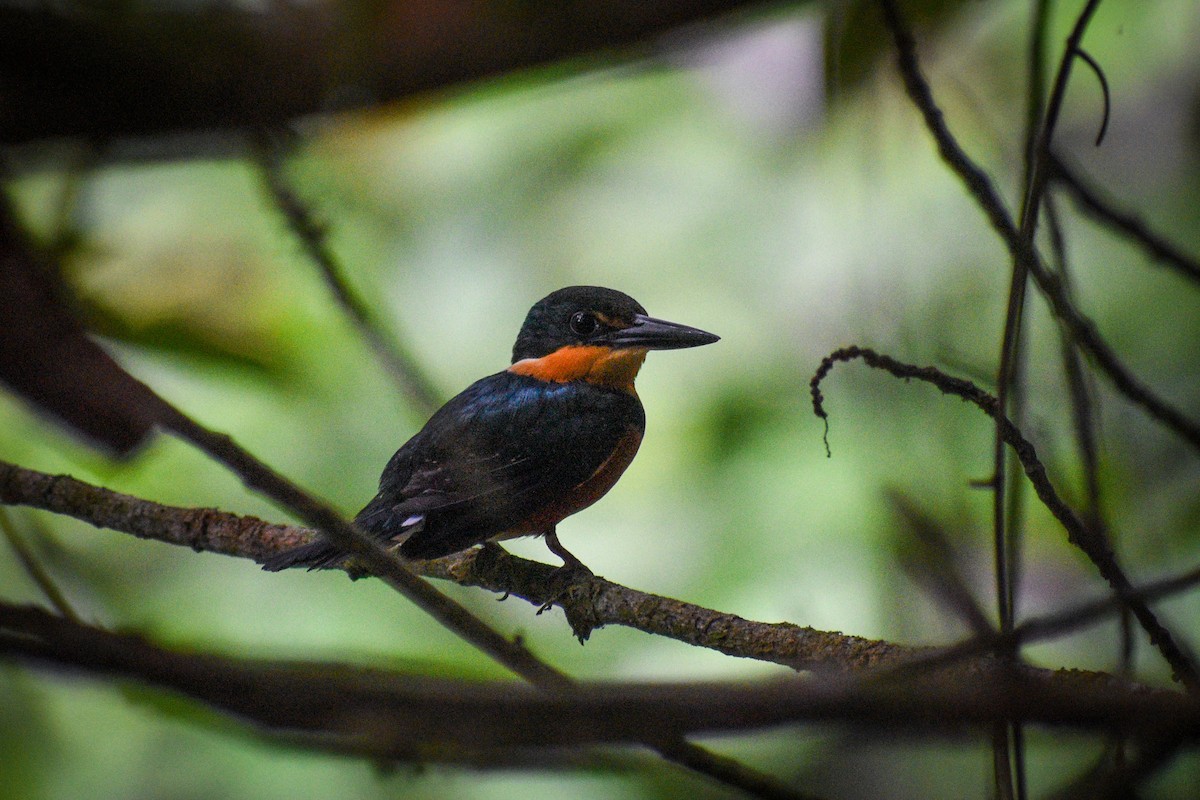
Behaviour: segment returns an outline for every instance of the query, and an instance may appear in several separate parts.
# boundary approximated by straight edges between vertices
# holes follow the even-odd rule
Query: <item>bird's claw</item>
[[[537,615],[547,611],[557,604],[561,605],[563,600],[569,596],[576,588],[583,586],[595,578],[594,572],[576,558],[568,561],[554,571],[547,579],[549,598],[538,608]]]

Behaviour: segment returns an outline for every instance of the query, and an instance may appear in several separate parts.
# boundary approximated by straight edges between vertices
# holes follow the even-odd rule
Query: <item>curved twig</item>
[[[1049,161],[1050,147],[1065,98],[1075,58],[1081,51],[1080,46],[1084,34],[1102,0],[1088,0],[1078,16],[1066,41],[1063,53],[1047,103],[1041,126],[1033,152],[1034,168],[1027,187],[1026,202],[1022,215],[1021,229],[1027,232],[1027,239],[1031,242],[1047,180],[1049,175]],[[1090,57],[1085,56],[1088,62],[1092,64]]]
[[[919,367],[901,362],[866,348],[852,346],[837,350],[824,358],[810,382],[815,414],[826,422],[827,433],[828,417],[823,405],[820,383],[836,363],[859,359],[873,368],[881,369],[903,379],[917,379],[931,384],[944,393],[955,395],[979,408],[995,421],[1005,441],[1015,453],[1040,500],[1066,530],[1069,542],[1085,553],[1118,596],[1129,608],[1173,670],[1176,678],[1190,687],[1200,686],[1200,676],[1195,665],[1144,601],[1137,597],[1132,585],[1103,537],[1097,537],[1055,490],[1033,446],[1009,419],[1000,412],[998,400],[968,381],[950,376],[933,367]]]
[[[1091,68],[1101,87],[1103,98],[1103,112],[1100,126],[1094,144],[1097,148],[1101,145],[1105,137],[1109,124],[1111,112],[1111,101],[1110,90],[1107,78],[1102,68],[1092,57],[1089,53],[1081,48],[1076,48],[1075,54]]]

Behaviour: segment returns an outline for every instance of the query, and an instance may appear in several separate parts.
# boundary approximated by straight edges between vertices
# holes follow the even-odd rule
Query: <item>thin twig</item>
[[[1047,179],[1049,150],[1064,100],[1076,52],[1085,30],[1100,1],[1089,0],[1069,35],[1043,114],[1038,115],[1039,125],[1036,136],[1029,130],[1025,140],[1033,143],[1028,152],[1028,174],[1017,234],[1023,251],[1034,252],[1034,243]],[[1022,363],[1023,315],[1031,259],[1014,257],[996,384],[999,415],[1010,415],[1010,391],[1017,392]],[[993,507],[995,545],[1003,567],[998,566],[998,577],[1007,578],[1002,584],[1001,628],[1011,628],[1015,612],[1016,576],[1017,562],[1009,559],[1008,554],[1018,552],[1021,533],[1019,527],[1006,525],[1008,507],[1006,503],[1007,476],[1005,443],[997,421],[993,449],[994,503]],[[1013,415],[1020,422],[1020,415]]]
[[[289,184],[284,172],[283,147],[278,138],[264,133],[257,137],[254,150],[255,159],[265,186],[275,206],[283,215],[289,227],[319,271],[333,298],[374,352],[379,361],[403,393],[424,413],[430,414],[438,408],[444,399],[416,358],[394,337],[386,334],[368,306],[352,289],[343,276],[343,271],[327,240],[327,232]]]
[[[1051,483],[1034,447],[1011,421],[1000,412],[997,399],[968,381],[950,376],[933,367],[919,367],[903,363],[869,349],[853,346],[837,350],[824,358],[810,382],[815,414],[828,423],[819,384],[836,363],[859,359],[870,366],[904,379],[915,379],[930,383],[944,393],[955,395],[979,408],[996,421],[1005,441],[1014,451],[1041,502],[1066,530],[1068,541],[1085,553],[1110,586],[1129,607],[1145,631],[1171,667],[1177,679],[1192,687],[1200,686],[1200,676],[1193,662],[1146,604],[1135,595],[1132,585],[1105,542],[1095,537],[1070,506],[1063,501]]]
[[[1061,355],[1071,404],[1071,419],[1083,474],[1085,504],[1083,510],[1083,520],[1094,532],[1111,546],[1104,514],[1100,481],[1100,460],[1095,407],[1096,399],[1089,385],[1080,354],[1068,328],[1060,324],[1059,329]],[[1048,195],[1044,201],[1051,243],[1065,291],[1071,293],[1071,284],[1068,256],[1054,195]],[[1126,675],[1131,669],[1134,650],[1133,628],[1128,609],[1121,614],[1121,672]]]
[[[1045,269],[1035,248],[1023,242],[1005,206],[990,179],[969,157],[950,133],[916,59],[914,40],[892,0],[878,0],[885,11],[885,19],[897,46],[899,68],[906,90],[923,117],[937,145],[939,153],[968,189],[1014,258],[1025,260],[1031,275],[1049,302],[1056,317],[1070,327],[1077,340],[1096,365],[1128,400],[1141,407],[1154,419],[1169,428],[1195,448],[1200,450],[1200,425],[1157,396],[1127,369],[1099,333],[1094,323],[1075,309],[1064,295],[1057,277]]]
[[[972,593],[961,572],[951,540],[944,528],[911,498],[895,489],[886,493],[890,504],[918,546],[916,555],[900,554],[900,560],[915,581],[936,600],[953,612],[977,636],[989,636],[996,633],[981,606]]]
[[[1037,137],[1044,111],[1046,90],[1045,84],[1046,74],[1046,64],[1045,45],[1050,18],[1051,0],[1035,0],[1030,26],[1031,34],[1028,51],[1025,134],[1024,155],[1025,165],[1022,186],[1028,186],[1031,180],[1034,167]]]
[[[1103,69],[1091,55],[1081,48],[1076,48],[1076,55],[1089,66],[1099,82],[1103,97],[1103,114],[1094,144],[1097,148],[1101,145],[1105,137],[1109,124],[1111,112],[1111,98],[1109,84]]]
[[[948,665],[979,657],[996,651],[1015,650],[1021,645],[1056,639],[1099,623],[1124,610],[1126,606],[1115,594],[1100,599],[1087,602],[1044,616],[1032,617],[1017,625],[1011,632],[990,634],[985,637],[974,637],[954,645],[917,654],[911,659],[894,668],[898,671],[925,671],[941,669]],[[1194,590],[1200,583],[1200,568],[1194,568],[1184,573],[1137,587],[1132,594],[1144,602],[1152,602]]]
[[[15,553],[27,575],[32,579],[55,609],[66,619],[76,623],[82,623],[81,619],[66,596],[15,528],[8,514],[0,508],[0,530]]]
[[[1066,41],[1063,53],[1047,103],[1040,130],[1033,150],[1034,166],[1026,194],[1025,204],[1022,213],[1020,229],[1025,235],[1026,241],[1031,243],[1050,171],[1050,157],[1051,145],[1066,94],[1074,62],[1079,52],[1083,36],[1102,0],[1088,0],[1078,16]]]
[[[993,437],[993,478],[994,482],[993,545],[997,599],[1002,628],[1011,629],[1017,613],[1018,590],[1022,560],[1019,550],[1022,540],[1017,533],[1023,529],[1021,511],[1024,507],[1022,485],[1005,472],[1001,481],[1001,471],[1006,465],[1006,452],[997,437]],[[1028,49],[1027,90],[1023,186],[1029,185],[1035,168],[1037,132],[1041,127],[1045,102],[1046,41],[1051,9],[1051,0],[1035,0],[1030,26],[1031,33]],[[1018,800],[1026,800],[1028,795],[1025,759],[1024,738],[1020,729],[1014,726],[1012,730],[1012,769],[1014,781],[1009,780],[1003,764],[997,765],[996,774],[997,788],[1007,789],[1015,782],[1015,794]],[[1008,521],[1007,530],[1000,512],[1001,496],[1006,488],[1011,488],[1008,507],[1002,510]],[[1024,410],[1023,393],[1018,393],[1016,405],[1019,421]],[[1024,360],[1017,363],[1017,377],[1022,377]],[[1016,386],[1025,386],[1022,379]],[[1009,740],[1007,736],[1004,743],[1007,748]]]
[[[1066,189],[1084,213],[1141,246],[1157,262],[1169,268],[1200,287],[1200,260],[1183,252],[1180,248],[1149,227],[1145,220],[1133,213],[1118,208],[1108,199],[1102,197],[1097,189],[1056,155],[1052,155],[1052,179]]]
[[[1031,618],[1020,624],[1013,632],[1013,637],[1025,642],[1044,640],[1092,625],[1124,607],[1119,598],[1107,597],[1053,614]],[[1145,602],[1151,602],[1191,590],[1200,585],[1200,568],[1194,568],[1181,574],[1154,582],[1146,583],[1134,590],[1134,594]]]

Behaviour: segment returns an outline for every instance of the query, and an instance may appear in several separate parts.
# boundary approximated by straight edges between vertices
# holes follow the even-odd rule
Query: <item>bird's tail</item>
[[[304,566],[311,570],[335,566],[346,558],[347,553],[327,542],[324,537],[320,537],[316,541],[276,554],[265,561],[262,566],[264,570],[274,572],[298,566]]]
[[[424,514],[400,512],[391,500],[379,494],[354,518],[355,525],[361,530],[386,543],[402,542],[414,532],[422,530],[424,523]],[[310,543],[277,554],[267,559],[263,564],[263,570],[274,572],[294,567],[304,566],[311,570],[341,566],[349,556],[346,552],[330,543],[322,536]]]

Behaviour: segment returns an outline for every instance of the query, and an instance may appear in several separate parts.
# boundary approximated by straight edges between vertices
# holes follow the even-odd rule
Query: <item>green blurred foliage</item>
[[[948,530],[974,592],[990,608],[989,495],[968,485],[990,472],[991,430],[981,414],[959,402],[851,364],[837,367],[824,387],[831,418],[827,459],[806,383],[823,354],[853,342],[991,384],[1009,272],[1003,248],[942,163],[891,71],[861,57],[852,88],[798,103],[793,84],[820,79],[827,20],[812,8],[770,15],[656,61],[570,78],[536,73],[313,127],[288,172],[323,221],[350,280],[449,395],[504,365],[527,306],[560,285],[591,282],[629,291],[654,313],[721,333],[717,347],[651,356],[638,386],[650,420],[641,455],[606,500],[559,528],[565,544],[599,573],[619,582],[743,615],[914,643],[947,642],[965,633],[949,612],[921,594],[896,563],[905,534],[885,497],[901,491]],[[372,495],[381,465],[421,424],[336,307],[267,199],[250,161],[102,167],[73,178],[50,168],[22,179],[22,206],[48,238],[70,231],[70,277],[110,347],[133,372],[204,423],[228,432],[271,464],[352,514]],[[6,666],[0,671],[0,797],[417,797],[724,797],[724,793],[666,766],[627,773],[471,774],[442,769],[378,771],[368,764],[271,746],[237,725],[103,683]],[[503,673],[382,586],[333,574],[263,574],[253,564],[147,542],[40,515],[52,532],[38,553],[88,619],[176,644],[240,654],[338,659],[489,677]],[[1058,141],[1076,163],[1189,252],[1200,252],[1195,118],[1200,11],[1188,0],[1106,2],[1085,40],[1113,86],[1113,124],[1103,148],[1089,147],[1100,117],[1099,92],[1086,70],[1076,71]],[[1078,301],[1140,377],[1195,417],[1200,414],[1197,291],[1086,220],[1061,203]],[[1015,205],[1021,162],[1027,3],[939,3],[956,11],[922,39],[924,61],[951,126]],[[1196,562],[1200,497],[1196,454],[1095,381],[1101,412],[1104,501],[1118,549],[1135,576],[1150,577]],[[990,754],[980,741],[895,743],[809,728],[716,745],[831,796],[960,797],[988,794]],[[0,397],[0,458],[160,501],[286,518],[196,451],[162,437],[128,463],[110,464],[6,396]],[[719,656],[625,630],[601,630],[581,649],[560,616],[470,590],[442,587],[580,678],[703,678],[777,675],[780,669]],[[1028,428],[1062,493],[1076,503],[1082,494],[1055,328],[1039,300],[1031,302]],[[1102,584],[1049,516],[1030,504],[1021,609],[1028,614],[1099,595]],[[1032,735],[1031,780],[1044,791],[1081,769],[1100,751],[1095,740]],[[1117,661],[1115,625],[1029,650],[1039,664],[1111,669]],[[1188,797],[1200,767],[1185,759],[1152,787],[1163,797]],[[1196,641],[1200,601],[1186,597],[1162,605],[1175,630]],[[14,558],[0,558],[6,600],[39,600]],[[1164,682],[1161,661],[1139,644],[1140,675]],[[1047,41],[1061,42],[1074,5],[1062,3]],[[839,57],[880,51],[879,42],[845,41]],[[540,542],[522,542],[513,550],[544,559]],[[67,220],[61,219],[62,195],[75,193]]]

